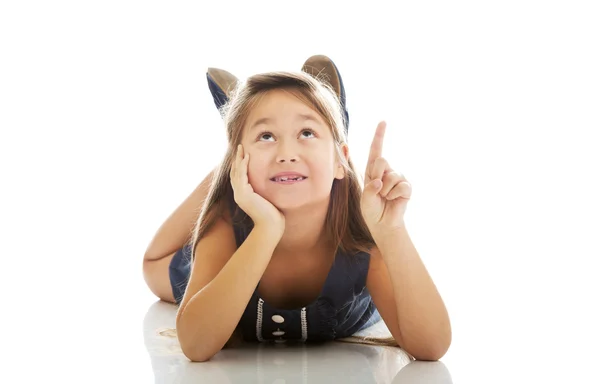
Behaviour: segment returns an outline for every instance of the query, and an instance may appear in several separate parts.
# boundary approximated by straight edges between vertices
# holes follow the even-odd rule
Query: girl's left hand
[[[364,220],[372,234],[389,233],[404,226],[404,216],[412,191],[411,185],[402,174],[393,171],[386,160],[381,157],[386,124],[383,120],[378,124],[371,147],[365,174],[364,188],[361,200],[361,209]]]

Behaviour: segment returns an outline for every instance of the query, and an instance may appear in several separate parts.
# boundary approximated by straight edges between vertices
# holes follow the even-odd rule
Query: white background
[[[445,300],[452,319],[455,340],[443,360],[456,383],[521,381],[599,373],[591,365],[598,357],[599,192],[600,66],[600,15],[593,1],[517,1],[493,2],[469,1],[370,2],[353,5],[330,2],[165,2],[148,1],[60,2],[7,1],[0,4],[0,191],[2,322],[4,352],[12,360],[1,373],[19,380],[65,376],[94,364],[106,364],[93,378],[111,378],[114,366],[133,367],[150,382],[152,375],[139,333],[139,354],[123,354],[121,330],[137,328],[147,307],[156,300],[143,282],[141,264],[144,251],[160,224],[219,161],[225,150],[225,131],[206,84],[206,67],[224,68],[240,78],[268,70],[297,70],[312,54],[328,54],[340,68],[349,98],[351,155],[362,173],[377,121],[388,121],[383,154],[397,171],[404,173],[414,187],[406,218],[412,239]]]

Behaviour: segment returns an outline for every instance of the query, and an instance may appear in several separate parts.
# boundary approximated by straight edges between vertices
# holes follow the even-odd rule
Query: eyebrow
[[[320,124],[320,122],[317,118],[310,114],[302,114],[302,113],[296,115],[296,121],[312,121],[316,123]],[[258,125],[263,124],[268,124],[273,122],[273,119],[268,117],[264,117],[255,121],[248,130],[248,132],[250,132],[255,129]]]

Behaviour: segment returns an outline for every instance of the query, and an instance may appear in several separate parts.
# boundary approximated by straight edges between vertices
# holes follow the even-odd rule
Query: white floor
[[[161,330],[174,327],[175,306],[162,302],[155,302],[149,308],[144,320],[144,340],[152,365],[152,370],[157,383],[196,383],[200,382],[213,383],[344,383],[452,383],[450,374],[443,362],[412,362],[407,354],[396,348],[337,342],[320,345],[297,344],[293,345],[261,344],[247,344],[235,349],[222,351],[209,361],[202,363],[191,363],[181,352],[176,338],[162,335]]]
[[[253,344],[221,352],[206,363],[191,363],[182,353],[176,338],[160,335],[161,330],[174,326],[176,306],[155,299],[143,284],[139,262],[123,257],[122,270],[91,260],[79,265],[78,276],[70,274],[77,267],[73,262],[73,254],[53,269],[40,258],[29,260],[23,248],[12,260],[21,260],[14,267],[2,270],[8,291],[19,295],[9,295],[1,310],[2,350],[0,383],[31,383],[45,381],[100,383],[112,382],[135,383],[365,383],[520,383],[558,381],[598,383],[597,327],[593,315],[573,319],[571,326],[560,313],[562,307],[566,313],[567,303],[556,301],[556,317],[549,316],[533,304],[529,313],[515,310],[507,315],[481,316],[476,311],[491,311],[493,307],[465,299],[453,308],[454,340],[448,353],[438,362],[411,362],[400,349],[335,342],[319,346],[293,345],[286,346]],[[524,308],[530,297],[525,295],[512,299],[512,308]],[[61,255],[51,251],[45,254],[55,258]],[[511,307],[497,307],[500,312]]]

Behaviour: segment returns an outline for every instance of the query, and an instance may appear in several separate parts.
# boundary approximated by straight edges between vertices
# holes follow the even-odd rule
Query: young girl
[[[144,276],[149,287],[160,299],[179,304],[176,320],[177,334],[183,353],[192,361],[206,361],[235,340],[284,342],[288,341],[315,342],[347,338],[383,319],[394,338],[380,343],[398,345],[417,359],[436,360],[445,354],[451,339],[450,325],[444,304],[408,236],[403,218],[411,192],[410,185],[402,175],[393,171],[381,154],[385,123],[378,126],[371,148],[363,191],[350,157],[347,142],[348,119],[343,84],[337,68],[326,56],[311,56],[300,72],[273,72],[255,75],[242,82],[224,70],[208,69],[209,86],[225,123],[229,145],[223,161],[177,209],[159,230],[149,246],[144,259]],[[190,224],[196,221],[190,237]]]

